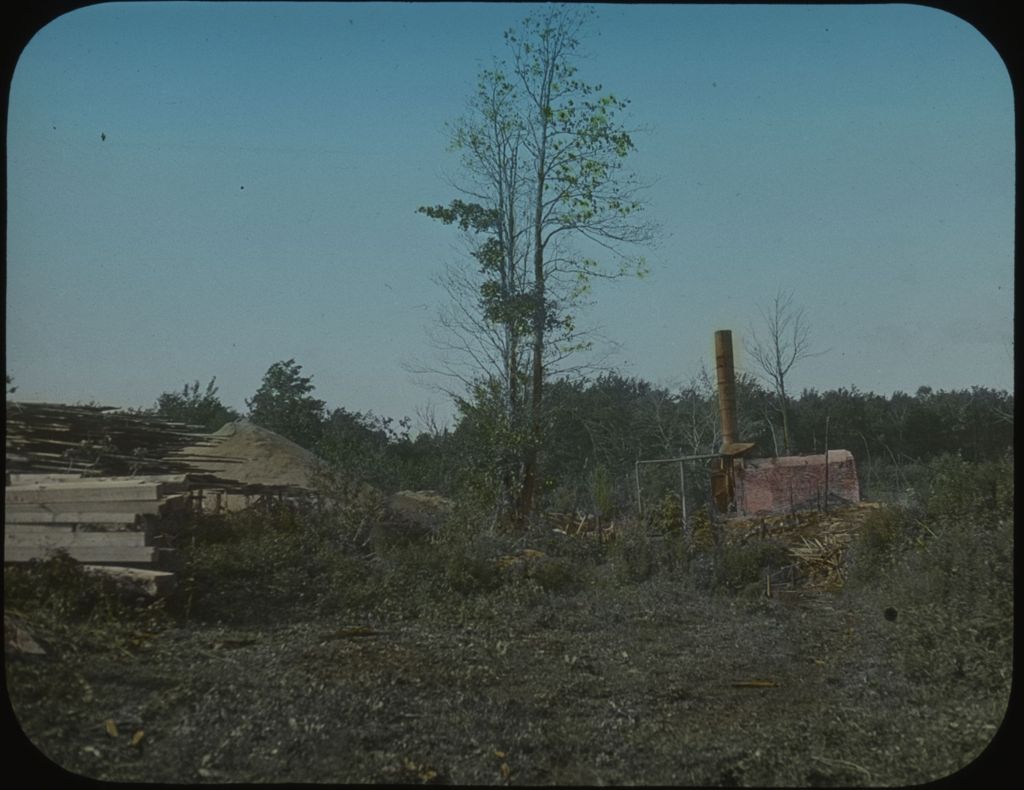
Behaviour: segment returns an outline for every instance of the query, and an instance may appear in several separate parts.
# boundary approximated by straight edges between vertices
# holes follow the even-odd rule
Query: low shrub
[[[925,533],[925,525],[920,510],[894,505],[879,509],[870,513],[859,530],[856,540],[846,554],[847,584],[853,586],[869,584],[877,580],[881,574],[894,568],[900,554],[919,541]]]
[[[656,563],[649,535],[646,530],[636,524],[624,529],[616,535],[616,539],[609,549],[609,561],[612,567],[614,578],[620,583],[636,583],[648,579],[656,569]]]
[[[928,464],[928,479],[924,502],[927,513],[932,516],[943,516],[986,515],[1012,512],[1014,491],[1012,455],[996,461],[969,464],[958,455],[945,455]]]
[[[176,569],[179,576],[178,590],[172,600],[175,611],[183,616],[237,622],[289,612],[299,605],[316,604],[323,595],[331,595],[337,600],[339,592],[358,569],[354,548],[331,520],[317,513],[281,507],[267,511],[251,510],[222,516],[198,517],[189,523],[179,536]]]
[[[763,583],[766,573],[792,563],[792,557],[787,547],[779,541],[769,539],[753,541],[743,545],[725,545],[715,554],[714,571],[714,584],[716,589],[732,592],[739,592],[753,585]]]
[[[90,624],[121,621],[135,617],[140,609],[137,596],[106,576],[87,572],[80,563],[65,552],[59,550],[47,559],[7,565],[4,570],[4,606],[14,610],[40,612],[66,622]]]
[[[502,585],[502,579],[494,558],[468,546],[462,551],[449,551],[446,559],[444,580],[450,589],[462,595],[468,595],[493,591]]]
[[[565,557],[552,557],[544,556],[528,564],[527,576],[532,579],[546,592],[561,593],[567,593],[579,590],[582,585],[581,567]]]
[[[892,630],[892,653],[899,658],[908,677],[925,684],[952,679],[1002,689],[1008,681],[1012,654],[1013,592],[1013,459],[992,463],[968,464],[953,456],[931,462],[929,480],[920,509],[884,508],[867,521],[849,552],[849,575],[845,593],[850,600],[878,611],[886,610],[900,627]]]

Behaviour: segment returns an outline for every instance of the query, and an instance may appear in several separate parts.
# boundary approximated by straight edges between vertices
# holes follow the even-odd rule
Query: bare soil
[[[115,636],[23,613],[24,623],[47,653],[38,657],[7,654],[6,677],[12,709],[28,740],[51,762],[74,774],[106,781],[192,783],[258,782],[780,786],[904,785],[939,780],[970,764],[988,747],[1002,724],[1009,694],[1010,668],[995,673],[959,666],[920,668],[928,659],[916,634],[925,615],[877,598],[821,592],[743,598],[696,592],[666,575],[626,587],[594,584],[578,592],[525,601],[506,589],[385,615],[386,607],[330,617],[299,609],[282,614],[253,612],[248,625],[170,624],[148,628],[127,625]]]

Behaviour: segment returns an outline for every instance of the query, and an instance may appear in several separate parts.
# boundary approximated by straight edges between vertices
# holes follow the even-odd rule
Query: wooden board
[[[16,532],[23,534],[45,533],[64,534],[70,534],[77,530],[71,525],[28,524],[19,524],[5,523],[4,530],[4,535]]]
[[[93,523],[134,525],[140,516],[132,512],[124,513],[90,512],[49,512],[45,511],[23,512],[14,512],[5,508],[5,524],[35,523],[42,524],[89,524]]]
[[[71,480],[81,480],[83,475],[76,473],[67,474],[53,473],[13,473],[9,475],[9,485],[18,485],[61,482],[65,482]]]
[[[128,586],[137,591],[154,597],[172,592],[176,584],[176,578],[173,572],[113,566],[84,565],[83,569],[88,572],[102,574]]]
[[[64,547],[133,547],[146,545],[146,535],[141,532],[92,532],[52,530],[48,532],[33,531],[29,532],[14,531],[7,529],[4,536],[5,549],[12,547],[47,547],[51,548]]]
[[[132,478],[119,478],[111,480],[92,480],[70,481],[63,483],[46,483],[9,486],[5,488],[5,504],[22,504],[90,501],[147,501],[158,500],[174,493],[181,493],[187,485],[183,482],[154,482]]]
[[[94,513],[109,512],[136,514],[158,514],[164,504],[162,500],[140,501],[98,501],[74,502],[5,504],[5,514],[52,514],[60,512]]]
[[[159,551],[156,547],[109,547],[75,546],[68,549],[69,556],[81,562],[98,563],[151,563],[155,561]],[[53,549],[44,547],[7,546],[5,540],[4,562],[23,562],[32,559],[46,559]]]
[[[35,532],[45,533],[54,532],[73,532],[77,531],[86,532],[146,532],[149,525],[135,525],[99,523],[54,524],[35,523],[5,523],[4,532],[18,532],[22,533]]]
[[[93,513],[117,513],[154,515],[183,509],[189,500],[187,494],[164,499],[150,500],[122,500],[106,501],[102,500],[67,502],[51,502],[9,503],[5,504],[5,516],[9,521],[13,515],[19,521],[26,523],[35,519],[19,517],[25,514],[39,514],[72,513],[84,514]]]
[[[84,476],[80,473],[65,474],[52,472],[43,473],[10,473],[10,485],[24,486],[53,484],[62,485],[79,483],[83,484],[141,484],[146,483],[157,484],[180,485],[188,483],[190,479],[190,474],[159,475],[105,476]]]

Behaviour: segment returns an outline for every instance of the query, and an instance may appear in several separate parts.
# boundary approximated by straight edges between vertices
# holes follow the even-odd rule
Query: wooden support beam
[[[23,534],[38,533],[70,534],[76,531],[75,527],[70,525],[30,524],[14,524],[7,522],[4,527],[4,535],[16,532]]]
[[[93,532],[53,530],[48,532],[11,530],[8,526],[5,530],[4,541],[5,551],[12,547],[41,547],[45,548],[98,547],[137,547],[146,545],[146,533],[129,531],[107,532]]]
[[[68,555],[81,562],[114,564],[121,563],[151,563],[155,561],[160,550],[154,547],[116,547],[74,546],[67,549]],[[7,546],[5,541],[4,562],[23,562],[33,559],[46,559],[55,549],[38,546],[29,547],[21,546]]]
[[[35,521],[44,522],[53,521],[42,517],[48,514],[73,513],[80,514],[103,513],[115,513],[155,515],[184,509],[188,502],[188,495],[180,495],[156,500],[119,500],[107,501],[101,500],[64,502],[5,503],[5,517],[7,521],[17,521],[23,523]],[[32,514],[38,514],[40,518],[32,518]]]
[[[119,484],[142,483],[173,484],[184,484],[189,482],[190,474],[182,474],[118,476],[84,476],[80,473],[66,474],[48,472],[44,473],[11,473],[9,486],[52,484],[64,485],[77,483],[86,484]]]
[[[111,524],[134,525],[140,516],[133,512],[122,513],[112,512],[49,512],[45,511],[23,512],[14,512],[5,508],[5,524],[35,523],[42,524]]]
[[[9,485],[20,485],[46,483],[58,483],[82,479],[82,475],[77,473],[66,474],[54,473],[13,473],[9,475]]]
[[[182,493],[188,485],[184,482],[153,482],[140,479],[136,481],[132,478],[120,478],[111,480],[90,480],[70,481],[65,483],[14,485],[5,488],[5,504],[29,504],[92,501],[148,501],[159,500],[173,494]]]

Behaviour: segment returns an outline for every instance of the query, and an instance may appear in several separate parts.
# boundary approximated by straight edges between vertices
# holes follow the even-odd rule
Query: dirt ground
[[[252,782],[780,786],[901,785],[940,780],[972,762],[992,741],[1003,720],[1009,691],[1009,666],[1001,682],[953,668],[916,679],[910,638],[915,612],[886,608],[886,601],[825,592],[737,598],[698,593],[658,576],[628,590],[596,586],[537,605],[510,600],[506,609],[480,606],[474,596],[447,609],[388,618],[369,609],[361,617],[340,619],[297,614],[251,626],[195,625],[126,632],[115,641],[52,622],[26,620],[45,656],[7,656],[6,681],[14,713],[28,740],[59,767],[86,777],[127,782],[207,783]],[[1000,768],[990,760],[976,763],[988,772]]]

